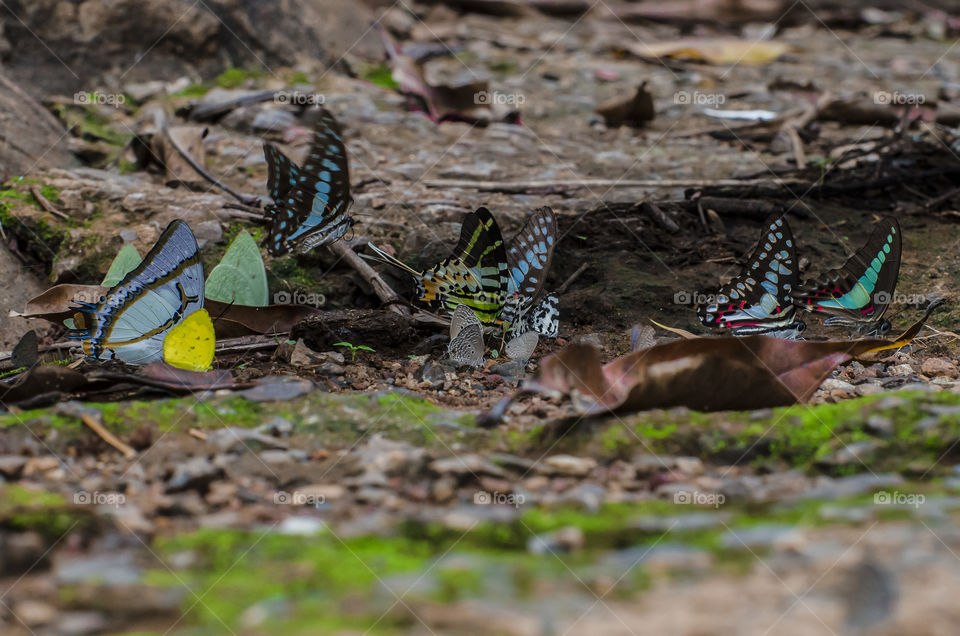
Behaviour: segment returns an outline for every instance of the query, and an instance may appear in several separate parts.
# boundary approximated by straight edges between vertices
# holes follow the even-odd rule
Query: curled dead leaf
[[[577,343],[542,361],[539,376],[525,383],[524,390],[539,392],[558,391],[570,397],[575,409],[582,415],[682,406],[701,411],[753,409],[788,405],[807,401],[836,366],[853,358],[874,352],[904,346],[917,335],[933,309],[943,303],[939,300],[929,306],[924,316],[896,340],[866,339],[850,341],[801,341],[771,338],[766,336],[732,337],[712,337],[678,340],[625,355],[603,365],[597,348]]]

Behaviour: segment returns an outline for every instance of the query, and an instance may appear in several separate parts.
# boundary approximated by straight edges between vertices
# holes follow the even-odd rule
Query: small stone
[[[50,456],[45,456],[28,459],[23,469],[24,476],[31,476],[40,473],[48,472],[57,468],[60,466],[60,462],[56,457]]]
[[[561,552],[570,552],[582,549],[585,543],[585,536],[583,530],[575,526],[565,526],[545,535],[535,535],[528,540],[527,548],[529,552],[540,555]]]
[[[956,365],[952,362],[943,358],[928,358],[922,363],[921,370],[922,374],[929,377],[938,377],[957,378],[960,374]]]
[[[216,467],[205,457],[195,457],[176,466],[173,474],[166,484],[166,493],[173,493],[190,490],[206,490],[210,483],[221,476],[223,470]]]
[[[598,348],[603,348],[603,340],[601,334],[597,333],[580,334],[574,338],[573,337],[572,343],[589,345]]]
[[[474,454],[463,454],[447,458],[438,459],[430,463],[429,468],[439,474],[451,474],[463,476],[470,476],[484,474],[499,477],[506,477],[506,473],[499,467],[480,455]]]
[[[546,458],[538,467],[538,471],[549,474],[573,476],[584,476],[588,474],[597,466],[597,462],[593,458],[585,457],[579,457],[568,455],[555,455]]]
[[[877,415],[869,416],[865,429],[868,432],[874,435],[885,437],[892,435],[894,431],[894,424],[892,419]]]
[[[433,360],[428,360],[424,365],[419,368],[415,374],[415,379],[419,382],[426,383],[433,388],[442,388],[446,377],[446,373],[444,369],[440,364]]]
[[[331,377],[344,375],[346,371],[344,366],[338,364],[333,362],[323,362],[316,369],[318,374]]]
[[[859,396],[865,396],[874,395],[883,391],[883,387],[879,385],[871,383],[863,383],[855,386],[855,393]]]
[[[13,608],[13,614],[28,627],[35,627],[51,623],[56,618],[57,614],[56,608],[49,604],[41,601],[33,600],[24,600],[15,604]]]
[[[5,455],[0,457],[0,476],[8,480],[18,480],[24,469],[27,463],[27,458],[14,455]]]
[[[827,391],[833,391],[835,390],[844,391],[848,393],[855,393],[855,387],[848,382],[833,378],[827,378],[821,385],[820,389]]]
[[[909,376],[914,374],[914,372],[910,365],[904,364],[894,365],[887,369],[887,374],[890,376]]]

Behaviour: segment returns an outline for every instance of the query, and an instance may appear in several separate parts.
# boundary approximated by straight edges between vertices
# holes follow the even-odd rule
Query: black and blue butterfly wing
[[[507,244],[507,259],[510,276],[508,282],[507,299],[502,316],[504,323],[516,329],[519,325],[513,324],[521,317],[529,311],[542,295],[544,284],[549,271],[557,235],[557,223],[555,214],[550,207],[542,207],[535,210],[521,229]]]
[[[458,304],[465,304],[475,311],[483,324],[496,323],[503,309],[509,286],[509,275],[505,245],[498,224],[488,209],[483,207],[465,216],[459,240],[451,255],[435,266],[424,272],[418,281],[418,299],[432,306],[441,306],[453,312]]]
[[[266,143],[263,147],[268,169],[267,187],[270,195],[274,202],[280,201],[298,183],[300,175],[298,166],[290,159],[274,144]]]
[[[734,328],[736,336],[750,333],[773,333],[782,328],[793,328],[796,323],[795,308],[791,302],[790,294],[798,284],[799,278],[794,240],[789,226],[782,216],[773,215],[765,221],[763,233],[746,266],[738,276],[709,296],[709,301],[698,305],[697,310],[699,318],[704,325],[714,328]]]
[[[266,238],[266,246],[270,254],[276,256],[292,251],[305,253],[316,247],[338,240],[353,226],[353,219],[345,215],[351,202],[348,159],[341,129],[331,113],[322,108],[315,126],[310,151],[302,166],[298,167],[273,145],[265,144],[264,151],[268,166],[268,188],[275,202],[265,207],[272,223]]]
[[[901,257],[902,241],[900,226],[895,217],[885,217],[871,235],[865,244],[839,269],[831,270],[819,277],[806,281],[796,289],[793,295],[794,301],[801,307],[812,312],[829,314],[838,318],[833,324],[853,325],[874,323],[880,320],[892,301],[898,277]]]
[[[83,351],[92,358],[101,358],[102,354],[134,364],[144,364],[163,359],[163,343],[167,333],[188,315],[203,307],[205,279],[196,240],[187,223],[181,220],[174,220],[167,227],[137,268],[128,273],[95,304],[76,302],[78,313],[73,317],[77,328],[67,332],[70,338],[83,340]]]

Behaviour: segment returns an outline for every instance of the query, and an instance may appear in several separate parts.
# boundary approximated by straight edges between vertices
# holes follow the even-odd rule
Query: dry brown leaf
[[[933,303],[922,318],[896,340],[866,339],[851,341],[801,341],[772,338],[765,336],[700,338],[675,341],[628,354],[603,365],[598,350],[588,345],[572,345],[542,361],[539,377],[524,384],[524,389],[539,392],[558,391],[569,396],[576,410],[583,415],[682,406],[701,411],[753,409],[787,405],[807,401],[837,365],[872,352],[901,347],[917,335],[933,308],[941,303]]]
[[[713,64],[767,64],[794,50],[792,46],[786,43],[766,40],[754,41],[729,38],[710,39],[706,38],[689,38],[652,43],[632,42],[628,50],[637,56],[647,58],[667,58],[700,60]]]

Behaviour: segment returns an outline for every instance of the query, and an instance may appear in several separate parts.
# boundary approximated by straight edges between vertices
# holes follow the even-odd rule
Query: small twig
[[[40,187],[36,184],[32,184],[30,187],[30,192],[37,201],[47,212],[64,220],[70,220],[69,216],[58,209],[42,194]]]
[[[202,441],[207,441],[207,434],[195,428],[191,428],[188,432],[189,435],[198,439]]]
[[[105,428],[89,413],[82,413],[80,416],[82,421],[96,434],[107,443],[122,453],[127,460],[131,459],[137,456],[136,451],[131,447],[123,442]]]
[[[388,305],[390,310],[401,315],[410,316],[410,310],[402,304],[401,299],[374,269],[361,258],[343,241],[336,241],[328,246],[330,250],[341,259],[346,261],[360,276],[370,284],[374,292],[383,303]]]
[[[925,209],[931,209],[937,207],[942,203],[959,194],[960,194],[960,187],[952,189],[945,193],[929,200],[924,205]]]
[[[199,175],[215,186],[236,199],[244,205],[253,205],[258,201],[258,197],[250,197],[239,194],[224,184],[214,177],[201,166],[181,147],[170,133],[165,120],[163,120],[158,127],[163,135],[165,140]]]
[[[560,287],[556,289],[556,294],[561,295],[565,293],[570,286],[589,266],[589,262],[583,262],[575,272],[568,277]]]
[[[223,209],[228,210],[227,215],[248,219],[259,222],[264,222],[268,221],[270,217],[262,213],[259,208],[241,203],[225,203]]]
[[[752,187],[793,185],[807,183],[800,179],[764,178],[762,179],[718,179],[714,180],[692,179],[637,180],[623,179],[618,180],[606,179],[582,179],[566,181],[547,181],[549,180],[512,182],[506,181],[480,181],[457,179],[446,179],[424,180],[424,185],[431,188],[471,188],[481,191],[488,191],[508,193],[523,193],[553,188],[575,189],[580,188],[617,188],[632,187],[663,188],[692,187],[697,188],[720,187]]]

